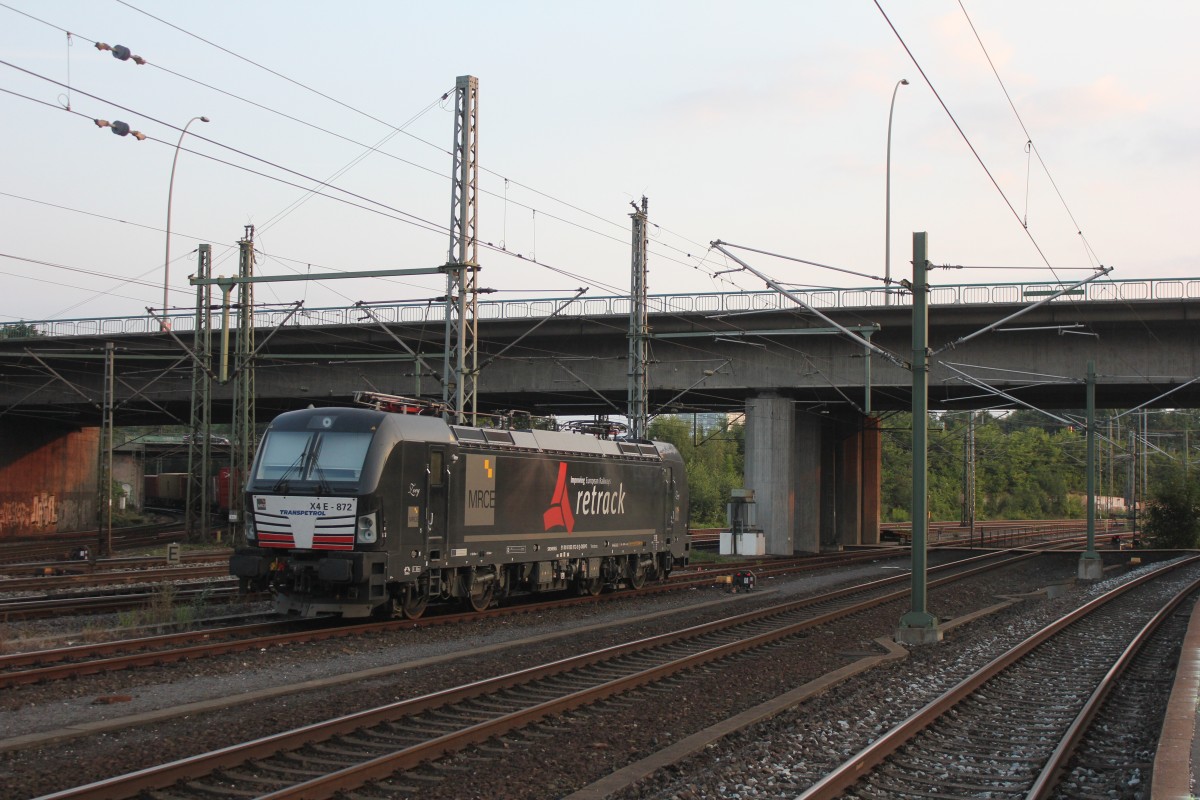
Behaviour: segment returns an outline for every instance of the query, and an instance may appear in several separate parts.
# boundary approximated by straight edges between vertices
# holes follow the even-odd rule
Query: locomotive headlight
[[[244,532],[247,542],[253,542],[256,537],[256,533],[254,523],[252,519],[246,519],[244,526]]]
[[[359,543],[374,543],[377,539],[376,513],[372,513],[358,517],[356,532],[356,538]]]

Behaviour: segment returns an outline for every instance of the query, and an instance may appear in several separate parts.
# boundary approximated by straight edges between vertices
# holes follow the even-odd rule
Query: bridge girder
[[[1097,407],[1127,408],[1151,401],[1158,407],[1200,407],[1200,381],[1160,398],[1200,374],[1200,353],[1193,344],[1200,300],[1054,304],[1022,316],[1018,329],[993,333],[938,355],[931,363],[930,406],[933,410],[990,407],[999,403],[963,376],[971,376],[1044,408],[1083,408],[1085,362],[1097,362]],[[698,314],[652,315],[648,390],[650,413],[741,410],[747,399],[771,391],[813,407],[854,411],[864,405],[865,349],[841,336],[817,333],[820,322],[793,312],[774,311],[718,318]],[[85,425],[99,424],[105,341],[116,343],[116,424],[187,424],[191,400],[191,367],[178,345],[163,333],[0,340],[0,413]],[[480,412],[521,409],[550,414],[623,414],[627,392],[627,317],[609,316],[537,320],[480,320],[478,399]],[[442,362],[442,323],[389,323],[387,333],[368,320],[361,326],[288,327],[276,334],[257,359],[256,406],[259,422],[285,410],[313,404],[349,404],[354,391],[368,389],[412,396],[440,392],[438,381],[395,341],[398,336],[429,365]],[[871,341],[907,359],[910,335],[907,307],[830,312],[842,325],[878,324]],[[931,344],[935,349],[1008,313],[1002,306],[937,308],[931,318]],[[908,410],[910,378],[908,372],[874,355],[871,362],[872,410]],[[230,420],[233,397],[229,387],[213,386],[213,422]]]

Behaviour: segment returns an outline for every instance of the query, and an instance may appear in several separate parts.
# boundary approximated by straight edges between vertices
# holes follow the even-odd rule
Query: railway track
[[[10,564],[49,560],[56,560],[60,563],[69,563],[73,553],[81,547],[86,547],[92,555],[99,553],[101,541],[104,534],[100,531],[82,531],[16,541],[7,541],[0,545],[0,564]],[[179,528],[179,523],[172,521],[114,529],[112,541],[114,549],[145,547],[178,540],[185,535]]]
[[[296,627],[296,623],[283,623],[273,620],[266,622],[168,634],[95,644],[87,644],[0,656],[0,688],[122,670],[146,665],[167,663],[269,645],[267,637],[286,627]],[[226,649],[222,650],[220,644],[213,642],[213,638],[222,638]],[[285,643],[288,639],[281,637],[270,643]],[[315,638],[310,634],[308,640]]]
[[[14,576],[0,579],[0,593],[30,592],[79,587],[93,587],[169,581],[182,581],[229,576],[228,552],[189,554],[181,559],[181,565],[166,565],[161,558],[138,558],[106,559],[93,566],[85,562],[64,566],[51,561],[17,566],[0,567],[0,575]],[[704,575],[731,575],[748,570],[766,576],[794,573],[798,571],[820,569],[897,554],[894,548],[879,548],[845,554],[711,564],[700,568]],[[675,582],[686,581],[693,572],[689,570],[672,576]],[[71,574],[55,574],[49,571],[69,570]],[[0,602],[0,617],[5,612]]]
[[[358,789],[360,796],[385,796],[412,788],[402,771],[527,725],[533,721],[649,685],[741,653],[765,647],[841,617],[906,597],[907,574],[888,578],[597,651],[346,716],[329,721],[46,796],[50,798],[126,797],[167,787],[171,798],[226,794],[233,788],[268,798],[329,796],[338,791],[351,791],[372,781],[386,781],[378,789]],[[982,555],[936,569],[942,575],[930,582],[931,587],[1035,557],[1036,553]]]
[[[95,561],[43,561],[0,564],[0,593],[47,591],[72,587],[94,587],[168,581],[182,581],[225,576],[229,574],[228,558],[230,550],[184,553],[178,565],[165,564],[162,557],[120,557],[100,559]],[[805,569],[817,569],[897,554],[895,548],[883,547],[844,553],[783,559],[772,558],[710,564],[699,567],[706,575],[731,575],[749,570],[765,576],[784,574]],[[685,581],[692,570],[673,575],[674,581]],[[0,602],[0,619],[9,610]],[[56,603],[51,606],[57,611],[63,607]],[[11,619],[30,617],[15,615]]]
[[[1052,796],[1066,777],[1074,786],[1068,794],[1079,797],[1079,783],[1086,783],[1086,796],[1122,796],[1128,788],[1131,751],[1114,751],[1112,722],[1129,722],[1128,696],[1124,706],[1103,707],[1128,668],[1146,674],[1162,662],[1164,642],[1149,648],[1159,627],[1170,620],[1176,608],[1200,590],[1194,568],[1200,557],[1193,557],[1124,584],[1059,619],[987,664],[857,753],[800,796],[806,800],[846,797],[889,798],[938,796],[1043,798]],[[1085,739],[1089,745],[1080,767],[1068,773],[1070,758]],[[1125,688],[1137,697],[1136,676]]]
[[[110,591],[83,595],[47,596],[33,598],[11,599],[0,602],[0,620],[9,621],[28,620],[69,615],[108,613],[146,607],[162,595],[161,580],[159,585],[131,587],[123,591]],[[205,602],[228,602],[240,596],[236,579],[221,579],[206,583],[203,588],[171,588],[171,601],[173,605],[184,605]],[[152,580],[144,577],[143,582]]]
[[[946,546],[1012,547],[1075,536],[1086,532],[1086,521],[1078,519],[1068,520],[992,520],[976,523],[973,529],[957,523],[931,523],[927,532],[927,542],[930,547]],[[880,539],[906,545],[911,542],[911,523],[881,524]],[[1096,533],[1104,538],[1128,534],[1123,520],[1103,520],[1097,527]]]
[[[150,582],[180,581],[229,576],[228,560],[213,564],[213,556],[201,559],[188,559],[192,564],[164,565],[162,559],[145,560],[139,558],[140,565],[117,569],[109,569],[65,575],[45,575],[0,579],[0,592],[9,593],[53,590],[58,589],[108,586]]]
[[[535,614],[567,604],[588,604],[622,599],[631,593],[625,592],[595,596],[519,603],[483,612],[458,613],[446,606],[441,613],[418,620],[396,620],[349,624],[338,621],[311,621],[281,620],[246,626],[228,626],[115,641],[0,655],[0,688],[49,681],[245,651],[334,638],[350,638],[378,632],[471,622],[484,618]],[[717,565],[705,570],[677,573],[666,583],[646,586],[637,593],[646,594],[712,585],[723,576],[751,570],[760,580],[896,555],[895,548],[829,556],[811,557],[770,562],[743,562]],[[69,598],[14,603],[10,612],[13,619],[22,614],[47,615],[73,610]],[[152,594],[144,592],[133,596],[90,598],[86,601],[93,610],[119,610],[146,605]],[[219,592],[209,592],[209,596],[222,600],[231,598],[227,586],[221,586]],[[6,606],[0,603],[0,619],[6,612]],[[194,599],[196,595],[183,595],[181,599]]]
[[[932,523],[928,531],[928,547],[948,547],[965,546],[1010,548],[1075,537],[1086,532],[1086,524],[1084,520],[989,521],[978,523],[973,530],[956,523]],[[692,547],[694,551],[714,552],[718,550],[721,530],[717,528],[696,529],[692,533]],[[911,541],[911,523],[881,525],[881,538],[884,542],[908,546]],[[1107,520],[1097,531],[1098,537],[1128,536],[1124,523]]]
[[[0,576],[12,578],[85,575],[124,570],[144,569],[164,566],[167,560],[162,556],[117,556],[109,558],[99,558],[92,561],[39,561],[0,563]],[[231,551],[228,547],[211,550],[200,550],[185,552],[180,555],[180,563],[184,564],[201,562],[224,561],[226,565]],[[0,588],[6,585],[0,580]]]

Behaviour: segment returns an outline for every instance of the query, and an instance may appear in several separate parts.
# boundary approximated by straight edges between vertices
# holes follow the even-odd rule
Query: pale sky
[[[916,63],[871,0],[700,2],[301,2],[277,0],[0,0],[0,111],[5,119],[0,211],[0,321],[139,315],[162,304],[166,201],[178,129],[195,116],[180,153],[173,189],[171,304],[192,307],[196,243],[213,243],[217,274],[237,274],[235,243],[248,223],[257,226],[258,274],[434,267],[447,261],[454,78],[470,73],[479,79],[480,240],[526,258],[480,248],[480,284],[507,298],[626,293],[629,285],[630,201],[650,198],[650,293],[761,289],[760,280],[737,272],[707,245],[714,238],[879,277],[884,271],[885,152],[889,104],[898,79],[892,142],[892,275],[908,277],[912,231],[927,231],[932,262],[987,268],[933,273],[934,283],[1078,280],[1100,265],[1113,266],[1112,279],[1200,276],[1194,213],[1200,178],[1200,2],[1161,0],[1136,4],[1088,0],[879,0]],[[444,292],[444,277],[277,284],[256,290],[259,303],[303,300],[309,308],[371,300],[423,300]],[[789,284],[861,287],[873,279],[747,254],[753,266]],[[357,195],[354,206],[317,195],[289,211],[305,190],[204,158],[204,154],[306,187],[318,178]],[[151,138],[141,142],[95,127],[92,118],[123,121]],[[123,62],[93,48],[94,41],[125,45],[149,64]],[[990,171],[990,179],[939,103],[935,89]],[[973,23],[1005,87],[999,84],[969,24]]]

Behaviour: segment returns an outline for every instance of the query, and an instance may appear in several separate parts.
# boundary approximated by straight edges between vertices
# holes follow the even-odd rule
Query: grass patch
[[[79,635],[80,640],[85,643],[94,644],[109,641],[112,635],[112,631],[106,628],[99,627],[89,624],[84,626]]]
[[[146,605],[142,607],[119,613],[117,623],[119,628],[125,629],[140,628],[170,628],[180,630],[188,630],[202,615],[202,611],[211,595],[211,589],[204,589],[189,602],[181,605],[177,602],[178,588],[172,583],[160,583]]]
[[[721,555],[715,551],[699,550],[692,549],[689,553],[689,563],[727,563],[744,561],[746,557],[738,555]]]

